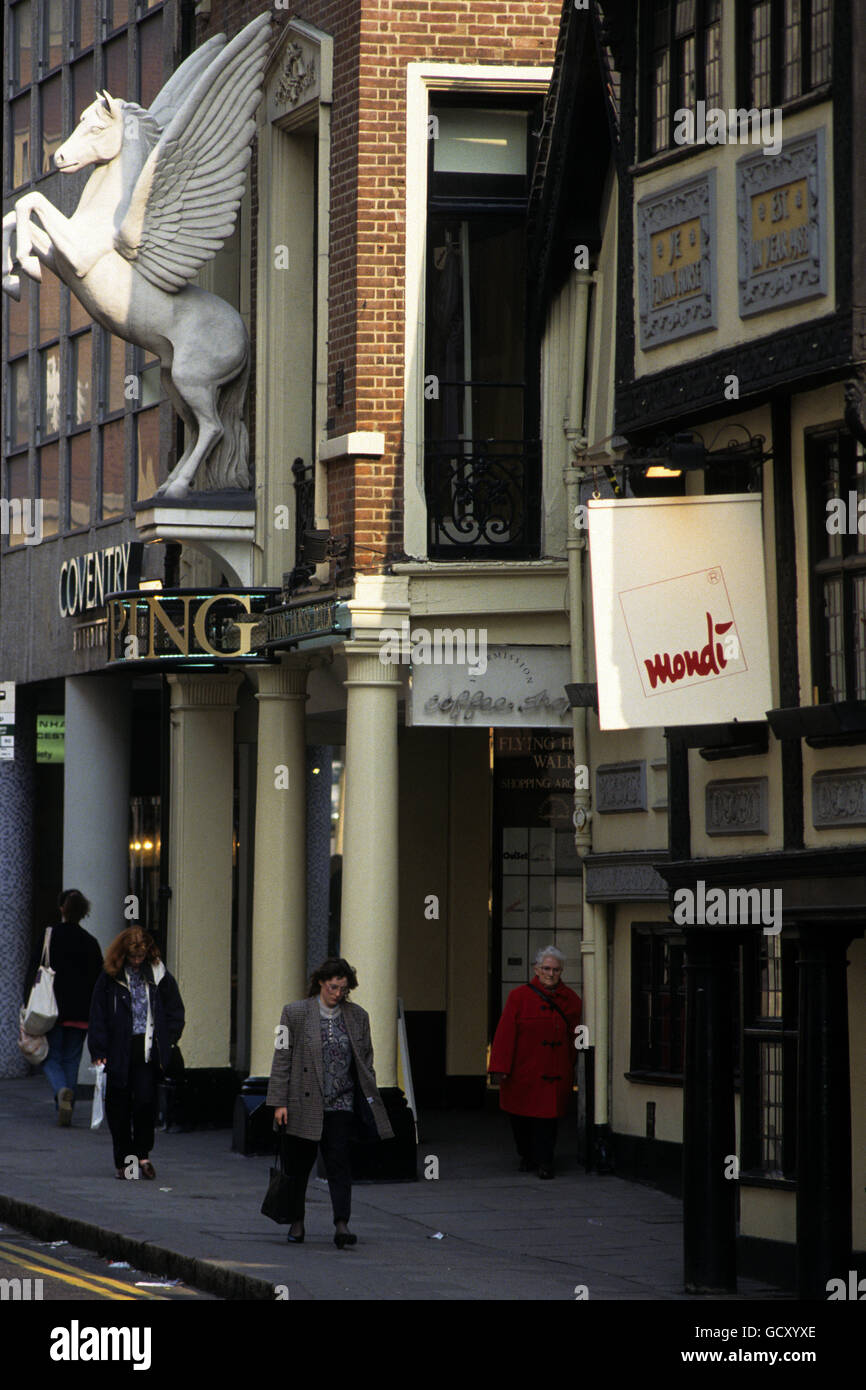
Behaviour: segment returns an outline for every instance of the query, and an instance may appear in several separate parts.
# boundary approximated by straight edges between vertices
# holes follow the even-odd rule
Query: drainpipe
[[[603,908],[586,900],[586,873],[584,868],[582,955],[584,1007],[583,1021],[588,1025],[590,1049],[585,1063],[592,1079],[591,1092],[592,1114],[586,1117],[592,1128],[588,1137],[588,1166],[604,1171],[608,1166],[604,1136],[608,1130],[609,1010],[607,955],[607,925]],[[567,548],[570,631],[571,678],[574,683],[586,683],[586,636],[584,620],[584,559],[587,549],[586,530],[575,525],[580,497],[580,484],[586,475],[584,470],[571,464],[563,473],[567,504]],[[590,288],[595,276],[586,272],[577,272],[573,279],[569,362],[572,363],[564,430],[573,452],[584,452],[587,442],[583,427],[585,369]],[[586,786],[575,786],[574,798],[575,846],[581,861],[592,852],[592,815],[588,757],[587,712],[583,707],[572,708],[575,769],[587,768]]]

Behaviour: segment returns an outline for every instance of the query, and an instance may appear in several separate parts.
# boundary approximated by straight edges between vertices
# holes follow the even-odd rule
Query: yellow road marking
[[[48,1277],[54,1277],[71,1284],[116,1300],[129,1300],[145,1299],[165,1301],[164,1296],[142,1289],[131,1290],[132,1286],[114,1279],[96,1274],[87,1274],[85,1278],[65,1272],[71,1267],[52,1256],[39,1254],[28,1259],[24,1258],[20,1247],[0,1241],[0,1252],[12,1262]],[[37,1259],[44,1263],[40,1264],[34,1263]]]

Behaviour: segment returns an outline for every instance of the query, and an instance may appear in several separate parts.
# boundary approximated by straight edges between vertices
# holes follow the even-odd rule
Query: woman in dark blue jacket
[[[113,1142],[116,1177],[156,1177],[149,1156],[154,1140],[156,1088],[159,1075],[168,1065],[171,1047],[180,1039],[186,1017],[177,984],[163,964],[152,936],[138,926],[124,930],[110,945],[91,1002],[88,1046],[93,1059],[106,1065],[105,1111]]]

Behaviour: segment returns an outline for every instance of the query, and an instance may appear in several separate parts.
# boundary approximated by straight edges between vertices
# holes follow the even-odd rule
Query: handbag
[[[270,1167],[270,1179],[268,1189],[261,1207],[261,1213],[276,1223],[282,1225],[288,1224],[295,1219],[292,1211],[293,1179],[283,1172],[282,1153],[282,1132],[278,1130],[276,1144],[277,1166]]]
[[[46,1059],[49,1049],[47,1038],[43,1035],[35,1035],[27,1032],[23,1026],[26,1013],[25,1005],[21,1005],[19,1012],[19,1038],[18,1042],[19,1048],[27,1060],[34,1066],[39,1065]]]
[[[25,1032],[32,1035],[43,1035],[49,1032],[56,1024],[59,1014],[54,991],[54,983],[55,971],[49,966],[49,956],[51,932],[51,927],[46,928],[40,965],[26,1005],[22,1026]]]

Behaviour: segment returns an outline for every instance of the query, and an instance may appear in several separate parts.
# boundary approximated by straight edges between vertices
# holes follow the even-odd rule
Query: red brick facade
[[[332,148],[328,403],[332,437],[355,431],[383,431],[387,442],[383,459],[329,464],[329,521],[334,535],[353,535],[355,568],[375,572],[387,562],[380,552],[393,554],[402,550],[402,530],[406,65],[414,61],[524,65],[553,64],[561,7],[556,0],[418,0],[410,6],[391,0],[312,0],[294,13],[274,8],[275,28],[297,16],[334,37],[334,97],[332,113]],[[213,0],[210,17],[199,21],[197,42],[219,31],[232,35],[264,8],[259,0]],[[344,404],[338,411],[334,402],[335,373],[344,368]]]

